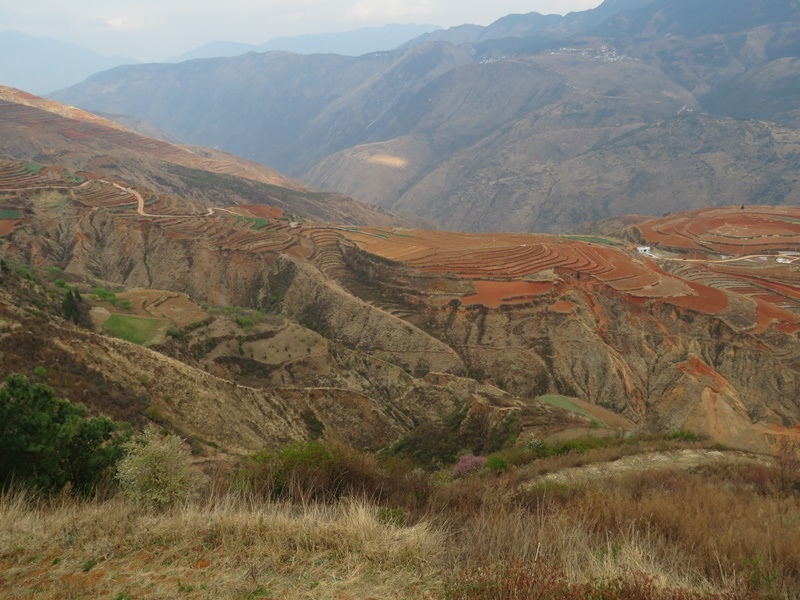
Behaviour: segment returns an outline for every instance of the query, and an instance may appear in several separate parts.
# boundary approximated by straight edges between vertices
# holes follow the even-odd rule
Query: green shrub
[[[185,333],[184,329],[175,327],[169,327],[167,330],[167,336],[174,339],[182,339],[185,337]]]
[[[46,379],[47,377],[47,369],[42,366],[36,366],[33,370],[34,375],[38,378],[42,379]]]
[[[150,426],[128,445],[128,453],[118,462],[117,477],[123,491],[135,502],[154,509],[163,510],[188,500],[193,487],[193,482],[189,465],[189,451],[179,437],[170,434],[162,435],[157,428]]]
[[[58,278],[60,279],[56,279],[54,283],[55,285],[61,288],[64,288],[66,285],[66,283],[64,279]]]
[[[101,287],[95,287],[92,292],[96,299],[109,301],[112,305],[116,304],[117,299],[116,294],[112,291],[107,290]]]
[[[326,489],[332,477],[335,465],[333,454],[330,449],[319,442],[295,442],[277,451],[265,450],[255,455],[253,459],[258,468],[257,487],[275,497],[289,496],[294,492],[315,494],[315,489]]]
[[[122,456],[125,442],[129,439],[130,433],[128,428],[105,417],[86,418],[86,408],[57,397],[53,389],[43,384],[31,383],[21,375],[10,375],[0,389],[0,481],[4,486],[12,481],[20,481],[46,492],[57,490],[69,483],[82,494],[91,493]]]
[[[293,442],[280,450],[264,450],[247,461],[239,471],[239,483],[247,490],[269,497],[303,502],[311,500],[334,501],[345,496],[364,498],[377,503],[416,509],[425,504],[432,490],[429,476],[408,461],[392,456],[378,457],[360,452],[348,447],[311,441]]]
[[[252,318],[242,315],[238,315],[235,320],[238,326],[244,328],[250,327],[254,324],[254,320]]]
[[[681,441],[690,442],[694,442],[701,441],[701,436],[691,431],[680,430],[674,432],[670,434],[670,439]]]
[[[508,469],[508,463],[502,458],[498,456],[490,456],[487,461],[486,465],[489,470],[497,473],[502,472]]]

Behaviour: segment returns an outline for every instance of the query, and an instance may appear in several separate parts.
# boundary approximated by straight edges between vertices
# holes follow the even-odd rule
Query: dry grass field
[[[425,473],[395,466],[390,480],[385,459],[334,449],[335,465],[328,474],[295,468],[291,486],[279,497],[230,489],[221,478],[203,493],[170,511],[155,514],[120,497],[83,501],[65,497],[42,501],[22,493],[7,493],[0,500],[0,582],[5,598],[326,598],[347,599],[564,598],[720,600],[800,598],[800,506],[797,463],[711,449],[704,443],[643,439],[598,449],[540,458],[531,450],[506,450],[509,468],[456,478],[448,469]],[[590,468],[603,468],[602,476],[553,479],[553,474]]]

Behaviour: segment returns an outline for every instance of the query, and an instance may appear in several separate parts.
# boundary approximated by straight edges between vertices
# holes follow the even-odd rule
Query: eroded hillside
[[[637,224],[624,238],[458,233],[334,226],[289,221],[280,211],[262,206],[209,208],[175,197],[167,198],[118,182],[50,167],[33,172],[30,165],[4,163],[0,183],[4,208],[5,255],[21,262],[59,267],[66,274],[133,287],[172,290],[215,305],[240,306],[280,315],[289,321],[192,329],[161,349],[180,360],[178,372],[202,382],[205,393],[179,383],[175,396],[163,389],[163,408],[201,432],[237,430],[238,423],[223,424],[227,401],[210,401],[231,379],[247,382],[248,388],[231,387],[233,397],[258,411],[264,395],[293,406],[284,436],[307,435],[319,420],[332,437],[343,436],[368,447],[385,444],[417,425],[467,405],[494,424],[514,412],[518,434],[547,422],[536,398],[556,393],[611,410],[641,427],[668,430],[687,428],[739,447],[764,449],[779,436],[796,434],[797,419],[799,299],[796,270],[799,212],[789,208],[735,207]],[[220,421],[211,426],[202,406],[216,405]],[[273,422],[272,413],[242,418],[251,423]]]

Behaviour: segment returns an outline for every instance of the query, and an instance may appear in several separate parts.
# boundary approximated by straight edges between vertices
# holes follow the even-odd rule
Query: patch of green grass
[[[98,561],[95,559],[89,559],[83,564],[82,569],[84,572],[88,572],[90,570],[96,565]]]
[[[604,424],[568,398],[557,395],[546,395],[538,398],[537,400],[555,407],[582,415],[590,419],[594,423],[601,425]]]
[[[68,170],[64,168],[63,174],[66,179],[71,182],[77,184],[83,183],[87,179],[84,177],[75,175]]]
[[[34,162],[30,161],[21,162],[24,169],[38,176],[44,168],[44,165]]]
[[[103,326],[114,336],[137,344],[143,345],[154,338],[163,324],[160,320],[142,318],[115,314],[110,317]]]
[[[252,230],[259,230],[265,227],[269,224],[269,221],[265,218],[259,218],[257,219],[256,219],[251,227]]]
[[[9,209],[5,210],[0,210],[0,220],[18,220],[22,218],[22,214],[21,211],[14,209]]]
[[[415,236],[404,234],[394,231],[390,231],[379,229],[375,229],[375,231],[380,233],[382,234],[389,235],[397,237],[414,239]]]

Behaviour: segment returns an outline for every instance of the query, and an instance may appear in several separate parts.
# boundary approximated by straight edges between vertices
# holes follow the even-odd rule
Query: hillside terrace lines
[[[231,215],[188,215],[168,217],[157,221],[158,225],[168,231],[171,237],[203,240],[209,246],[257,253],[274,252],[283,252],[299,243],[299,237],[295,231],[286,226],[274,225],[269,228],[253,229],[253,223]]]
[[[792,284],[783,282],[774,287],[760,286],[758,281],[747,282],[732,276],[720,275],[696,265],[681,265],[689,277],[682,278],[680,273],[667,273],[651,259],[615,248],[579,241],[540,235],[465,234],[423,231],[403,231],[402,235],[374,235],[367,231],[343,230],[342,234],[366,251],[429,273],[449,273],[474,282],[475,293],[463,295],[460,301],[465,305],[481,304],[490,308],[533,301],[537,296],[548,295],[553,287],[549,281],[523,281],[527,277],[544,272],[569,273],[589,276],[631,299],[662,301],[707,314],[721,314],[732,306],[727,291],[750,292],[758,305],[758,324],[763,329],[773,324],[782,329],[797,327],[798,319],[790,310],[789,299],[781,296]],[[341,264],[333,242],[337,237],[332,235],[327,244],[331,264],[322,269],[333,274],[341,272]]]
[[[641,223],[635,227],[647,242],[666,248],[689,249],[737,255],[764,252],[797,251],[800,247],[800,207],[751,207],[712,208],[674,215]]]
[[[539,294],[542,290],[527,290],[522,285],[516,293],[510,283],[547,270],[560,270],[589,275],[623,293],[644,298],[667,298],[679,295],[693,296],[696,292],[689,286],[638,257],[632,257],[617,249],[575,240],[567,240],[551,236],[514,234],[503,235],[489,234],[465,234],[410,231],[402,238],[380,239],[366,238],[363,232],[344,232],[345,236],[355,241],[364,249],[392,260],[401,261],[424,272],[455,274],[465,279],[475,280],[479,293],[463,297],[465,304],[480,303],[482,298],[490,306],[513,302]],[[500,285],[504,281],[509,285]]]
[[[128,207],[137,203],[137,197],[129,190],[105,181],[98,180],[88,182],[88,185],[80,186],[74,190],[73,197],[77,202],[97,208],[107,208]]]
[[[772,326],[793,333],[800,328],[800,292],[790,266],[778,261],[722,267],[726,261],[740,260],[744,257],[678,264],[668,274],[652,258],[602,244],[535,234],[474,234],[409,230],[391,230],[310,224],[299,225],[274,218],[283,213],[270,207],[246,206],[207,209],[196,203],[169,196],[156,196],[137,188],[91,176],[86,182],[59,168],[0,161],[0,192],[16,189],[71,188],[72,199],[95,210],[111,210],[115,216],[137,219],[142,227],[149,222],[165,231],[170,238],[199,240],[207,246],[258,253],[285,252],[299,259],[309,258],[328,276],[338,278],[349,276],[340,244],[343,237],[368,252],[428,273],[449,273],[474,283],[475,293],[469,294],[462,283],[458,293],[464,305],[481,304],[489,307],[530,302],[553,291],[552,282],[562,277],[603,283],[633,301],[663,301],[702,313],[718,314],[732,306],[729,294],[745,295],[756,302],[759,331]],[[800,239],[800,208],[768,208],[739,212],[725,222],[732,209],[715,209],[643,223],[639,228],[645,235],[659,230],[692,242],[692,252],[735,240],[745,240],[751,250],[781,241]],[[784,247],[784,263],[800,257]]]
[[[203,239],[213,246],[259,253],[286,251],[299,243],[299,234],[284,222],[275,222],[264,217],[243,216],[236,213],[282,215],[281,210],[268,207],[244,207],[238,211],[222,208],[206,208],[196,203],[168,196],[157,196],[144,192],[148,197],[147,201],[138,189],[115,182],[94,177],[84,181],[67,174],[60,168],[37,165],[27,168],[23,164],[12,161],[0,161],[0,192],[57,189],[70,189],[72,201],[94,209],[112,210],[120,217],[137,217],[145,221],[153,220],[166,230],[170,237],[178,239]]]
[[[317,265],[322,272],[331,277],[337,277],[346,274],[347,270],[339,248],[339,241],[342,236],[341,230],[328,228],[314,228],[303,231],[303,235],[313,243],[314,249],[311,256],[311,260]]]
[[[637,226],[638,232],[647,243],[677,251],[695,251],[734,256],[721,258],[687,259],[679,257],[663,257],[671,263],[686,260],[685,264],[670,269],[674,274],[688,281],[693,286],[702,285],[704,289],[702,302],[709,303],[711,293],[734,293],[750,299],[756,303],[757,326],[755,332],[763,331],[773,323],[780,331],[795,333],[800,330],[800,277],[795,271],[800,245],[800,207],[754,207],[748,206],[705,209],[652,220]]]
[[[44,128],[63,137],[65,141],[90,139],[102,141],[105,145],[127,149],[157,157],[167,162],[195,169],[234,176],[302,191],[309,191],[309,187],[255,163],[251,164],[232,157],[229,161],[225,155],[218,159],[205,157],[188,148],[142,135],[123,126],[88,112],[0,85],[0,121],[7,121],[31,128]]]
[[[0,160],[0,193],[14,193],[47,188],[67,189],[78,186],[81,179],[73,177],[69,178],[64,170],[59,168],[21,162]]]

